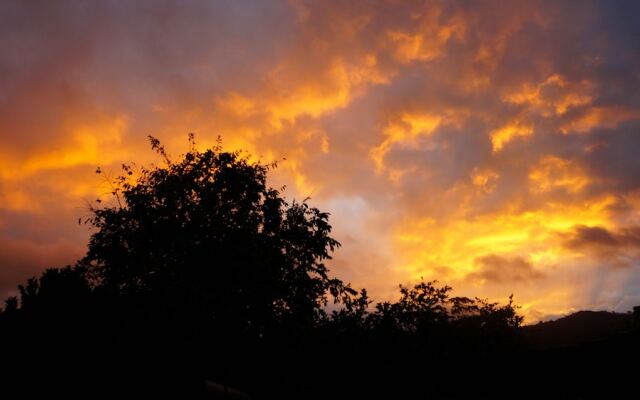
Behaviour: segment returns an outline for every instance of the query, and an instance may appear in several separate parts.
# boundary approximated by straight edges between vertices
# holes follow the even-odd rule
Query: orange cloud
[[[575,162],[569,160],[565,160],[554,156],[547,156],[540,160],[529,172],[530,190],[537,193],[543,193],[555,189],[561,188],[571,193],[575,193],[579,192],[592,182],[591,180]]]
[[[499,178],[499,174],[493,170],[487,169],[482,170],[477,167],[475,167],[471,175],[472,184],[477,187],[481,190],[486,193],[490,193],[495,189],[497,181]]]
[[[499,299],[514,291],[530,320],[582,308],[607,307],[621,310],[640,303],[638,266],[640,257],[632,246],[598,246],[576,226],[603,229],[618,241],[631,240],[626,229],[640,224],[640,179],[636,177],[639,123],[637,53],[633,48],[638,28],[632,12],[619,13],[604,3],[586,3],[577,8],[554,3],[506,2],[497,7],[487,3],[430,2],[272,2],[250,1],[179,6],[169,3],[157,14],[154,6],[125,8],[113,2],[97,10],[53,3],[37,9],[18,5],[0,14],[3,45],[0,56],[0,243],[28,242],[15,250],[24,252],[63,240],[81,247],[89,233],[76,223],[88,201],[109,193],[93,171],[98,164],[116,174],[122,161],[159,162],[148,149],[147,134],[159,137],[173,157],[186,150],[186,132],[195,132],[199,148],[214,145],[220,133],[225,150],[247,149],[253,160],[280,161],[270,181],[276,188],[286,184],[289,198],[313,197],[312,203],[333,214],[334,233],[344,242],[335,259],[336,273],[356,286],[368,286],[376,301],[396,290],[396,284],[426,277],[450,282],[459,293]],[[50,266],[40,257],[23,268],[33,271]],[[567,246],[567,238],[582,239],[580,246]],[[624,262],[629,268],[606,268],[612,262]],[[166,16],[160,30],[156,15]],[[18,281],[0,283],[6,289]]]
[[[490,136],[494,152],[500,151],[504,146],[515,138],[521,138],[531,136],[534,131],[533,127],[531,124],[518,120],[510,122],[505,125],[490,132]]]
[[[617,127],[620,123],[640,119],[640,113],[636,110],[625,107],[591,107],[575,119],[561,126],[560,130],[563,134],[578,133],[584,133],[601,128],[611,129]]]
[[[378,171],[384,169],[384,157],[394,145],[409,146],[416,146],[416,139],[420,136],[427,136],[433,133],[443,121],[444,117],[437,115],[431,115],[425,114],[421,115],[405,114],[401,116],[399,121],[391,122],[384,130],[384,139],[381,144],[372,149],[370,153]]]
[[[450,40],[462,40],[467,28],[464,20],[461,16],[455,15],[447,19],[443,17],[441,8],[436,7],[431,7],[411,14],[411,18],[415,27],[411,30],[393,29],[386,32],[387,38],[387,45],[391,47],[394,58],[401,63],[405,64],[417,61],[430,61],[443,55],[445,47]]]
[[[263,105],[270,116],[270,121],[277,129],[281,128],[284,122],[292,122],[298,117],[306,115],[313,117],[318,117],[328,112],[345,107],[362,87],[369,84],[378,84],[387,82],[387,78],[380,72],[376,70],[376,61],[375,56],[369,55],[363,61],[361,65],[346,65],[343,61],[338,59],[334,61],[325,73],[324,79],[320,80],[312,79],[285,91],[280,89],[282,81],[286,81],[286,68],[278,68],[272,75],[274,81],[272,85],[274,93],[269,93],[264,101]]]
[[[553,74],[544,81],[536,85],[528,83],[524,83],[520,89],[516,91],[509,90],[502,96],[502,100],[506,102],[520,105],[525,104],[530,106],[540,111],[544,116],[559,115],[565,114],[570,108],[582,106],[591,104],[594,99],[592,94],[594,90],[593,86],[589,81],[574,82],[570,82],[564,77],[558,74]]]
[[[26,160],[13,160],[6,162],[2,169],[3,173],[0,178],[7,180],[18,179],[30,174],[45,170],[70,168],[80,165],[95,166],[101,163],[110,163],[114,159],[114,155],[121,152],[121,147],[123,143],[123,137],[127,128],[127,118],[120,116],[109,121],[95,122],[90,124],[77,126],[68,129],[68,142],[60,148],[42,149],[35,150]],[[19,165],[18,168],[10,168],[7,164]]]

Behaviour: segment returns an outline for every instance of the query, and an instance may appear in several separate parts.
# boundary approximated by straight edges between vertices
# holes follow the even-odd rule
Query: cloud
[[[276,186],[287,184],[287,197],[311,197],[314,204],[333,213],[334,234],[346,244],[335,256],[334,272],[357,286],[368,286],[375,299],[389,299],[397,284],[425,277],[447,280],[461,293],[501,299],[515,286],[528,316],[558,314],[577,308],[629,306],[640,290],[629,275],[639,263],[633,227],[640,225],[640,135],[640,69],[638,4],[556,1],[466,2],[327,1],[247,2],[224,1],[86,2],[0,2],[0,235],[6,243],[21,242],[0,267],[2,287],[15,285],[28,274],[15,274],[14,260],[24,253],[44,254],[19,268],[30,271],[74,261],[90,233],[75,222],[86,211],[84,203],[109,193],[93,172],[98,164],[115,174],[123,161],[154,162],[145,135],[159,136],[173,156],[187,150],[186,133],[195,132],[199,147],[211,146],[220,133],[226,149],[244,148],[263,161],[287,158],[270,180]],[[629,268],[602,268],[608,253]]]
[[[582,225],[575,227],[570,238],[566,241],[566,245],[570,248],[578,248],[587,247],[591,245],[595,245],[609,247],[617,247],[621,245],[620,240],[605,228],[601,227],[590,227]]]
[[[601,260],[603,265],[616,267],[628,267],[636,264],[637,260],[640,255],[640,226],[629,226],[620,228],[615,231],[599,226],[591,226],[579,225],[574,227],[570,233],[563,235],[563,245],[567,248],[571,250],[588,254]]]
[[[475,260],[477,267],[473,272],[467,275],[466,279],[479,284],[495,284],[516,283],[523,282],[528,283],[543,278],[544,274],[536,270],[530,262],[521,257],[505,257],[494,254],[490,254],[485,256],[480,257]]]
[[[0,295],[3,299],[11,295],[17,295],[17,283],[23,283],[29,278],[38,275],[44,267],[55,266],[62,266],[68,264],[73,257],[80,257],[82,254],[82,246],[76,243],[64,241],[55,242],[53,241],[38,244],[28,240],[18,240],[4,237],[0,237],[0,279]]]

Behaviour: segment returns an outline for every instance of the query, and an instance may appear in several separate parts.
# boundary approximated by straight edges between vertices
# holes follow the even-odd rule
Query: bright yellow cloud
[[[558,233],[567,231],[580,224],[599,226],[612,226],[610,207],[617,200],[609,195],[596,200],[579,202],[571,204],[549,203],[534,211],[520,211],[518,206],[506,207],[496,214],[476,216],[455,215],[443,221],[428,217],[410,217],[396,224],[393,237],[395,253],[399,256],[395,269],[403,271],[413,280],[423,277],[431,279],[442,277],[444,270],[448,281],[464,282],[466,276],[476,271],[476,260],[490,254],[494,254],[511,257],[526,257],[541,273],[548,272],[565,261],[573,260],[574,254],[562,246],[558,239]],[[546,308],[547,312],[562,312],[564,303],[559,303]],[[536,299],[521,294],[520,300],[537,306]]]

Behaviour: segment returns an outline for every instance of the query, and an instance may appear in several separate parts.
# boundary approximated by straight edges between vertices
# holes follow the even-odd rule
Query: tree
[[[418,341],[418,346],[427,351],[463,352],[488,351],[513,348],[517,343],[517,337],[524,318],[517,313],[518,306],[513,303],[513,296],[509,296],[509,302],[505,305],[490,302],[484,299],[463,297],[450,297],[452,288],[448,286],[439,286],[437,281],[422,281],[411,287],[400,286],[400,297],[398,301],[378,303],[374,312],[368,316],[371,329],[378,335],[382,335],[387,341],[390,337],[406,341]]]
[[[447,286],[441,287],[435,287],[436,281],[423,282],[423,281],[410,288],[401,285],[399,286],[401,297],[397,302],[393,303],[388,302],[380,303],[375,307],[377,311],[376,316],[382,324],[389,324],[395,328],[405,332],[416,333],[428,331],[438,325],[446,324],[450,318],[447,306],[451,287]]]
[[[27,280],[26,285],[19,285],[21,310],[26,313],[37,313],[52,319],[61,315],[67,315],[71,312],[85,306],[91,292],[90,284],[85,278],[83,269],[68,266],[63,268],[50,268],[44,271],[38,279],[34,277]]]
[[[114,199],[110,202],[97,201],[84,221],[93,229],[85,256],[71,267],[49,269],[19,287],[20,299],[8,299],[0,318],[4,342],[15,342],[14,365],[36,371],[34,377],[76,392],[108,383],[111,393],[134,387],[147,397],[151,388],[163,396],[174,389],[184,397],[185,388],[197,391],[204,370],[211,377],[242,387],[265,378],[264,368],[274,368],[276,358],[300,358],[313,340],[311,332],[330,318],[324,307],[331,301],[343,302],[351,309],[356,291],[330,275],[325,264],[339,244],[332,236],[327,214],[303,201],[287,201],[279,190],[269,187],[266,175],[278,165],[251,161],[243,152],[223,152],[221,146],[199,152],[191,134],[189,151],[173,161],[158,140],[150,136],[151,147],[161,156],[162,164],[145,167],[123,164],[121,176],[111,179],[98,168],[96,172],[108,179]]]
[[[128,296],[151,296],[181,315],[198,309],[200,317],[231,333],[262,337],[279,324],[290,323],[312,325],[325,315],[324,308],[330,297],[337,301],[356,292],[337,279],[329,277],[325,262],[340,244],[330,236],[329,214],[308,205],[306,201],[287,202],[280,191],[267,186],[267,173],[277,165],[250,161],[241,152],[222,152],[220,145],[200,153],[190,134],[191,149],[177,161],[171,160],[158,140],[150,136],[151,146],[163,159],[165,165],[138,169],[123,164],[123,175],[111,181],[117,205],[92,208],[92,215],[86,221],[98,230],[90,238],[87,255],[81,262],[101,290]]]
[[[108,204],[98,201],[84,221],[93,229],[86,255],[73,266],[49,269],[19,287],[19,296],[8,299],[0,316],[0,342],[9,343],[16,353],[7,358],[15,370],[13,382],[27,398],[71,391],[80,396],[93,387],[108,388],[105,397],[136,393],[133,397],[167,396],[171,391],[181,398],[200,395],[205,376],[266,398],[283,397],[283,390],[293,398],[328,397],[345,389],[355,397],[362,397],[362,382],[370,377],[370,368],[376,368],[387,388],[405,387],[408,392],[422,393],[421,378],[428,375],[437,388],[445,388],[454,363],[464,364],[487,351],[509,349],[522,321],[512,300],[503,306],[476,298],[450,297],[451,287],[423,281],[411,287],[401,286],[398,301],[378,303],[373,307],[365,289],[358,292],[329,273],[326,263],[340,244],[331,235],[329,215],[303,201],[286,201],[282,191],[269,187],[266,175],[278,165],[251,161],[243,152],[223,152],[221,146],[199,152],[190,134],[190,151],[173,161],[158,140],[150,136],[151,146],[161,157],[161,166],[122,165],[122,175],[112,179],[98,168],[97,173],[107,178],[114,199]],[[330,382],[317,383],[329,371],[343,371]],[[417,361],[422,362],[420,368],[396,368]],[[34,375],[48,384],[28,385]],[[379,394],[375,385],[367,388],[371,397]],[[341,304],[327,312],[329,301]],[[18,372],[30,370],[30,376]]]

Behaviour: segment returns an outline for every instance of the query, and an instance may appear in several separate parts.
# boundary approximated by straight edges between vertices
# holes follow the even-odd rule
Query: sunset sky
[[[311,198],[310,203],[330,213],[335,236],[342,244],[330,265],[334,274],[356,287],[367,287],[375,301],[395,298],[398,284],[437,279],[454,287],[454,293],[503,301],[513,292],[529,323],[583,309],[628,310],[640,300],[640,2],[568,1],[206,1],[8,1],[0,1],[0,299],[16,293],[16,285],[45,268],[70,264],[83,255],[90,230],[77,219],[88,214],[87,203],[110,194],[107,185],[95,172],[97,166],[116,175],[122,162],[157,163],[146,136],[155,135],[175,157],[187,150],[187,133],[195,132],[199,149],[210,147],[221,134],[225,150],[245,149],[264,162],[286,158],[272,177],[273,186],[287,185],[287,199]]]

